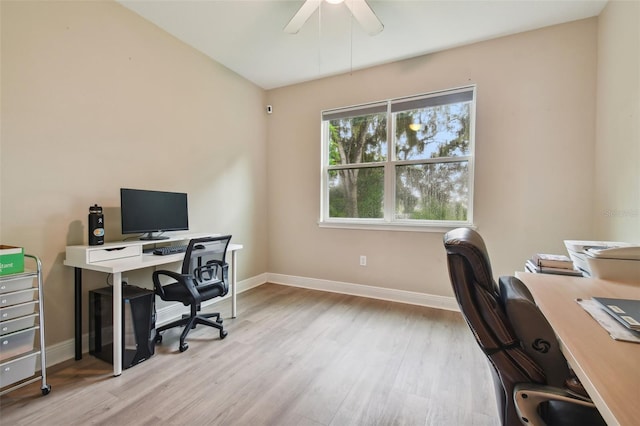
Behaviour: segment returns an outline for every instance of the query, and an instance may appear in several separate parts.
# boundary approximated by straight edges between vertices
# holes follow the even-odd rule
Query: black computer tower
[[[122,365],[123,369],[129,368],[149,358],[154,354],[155,344],[155,296],[152,291],[134,286],[123,286],[122,309],[123,322]],[[106,287],[89,292],[89,352],[96,357],[113,364],[113,287]]]

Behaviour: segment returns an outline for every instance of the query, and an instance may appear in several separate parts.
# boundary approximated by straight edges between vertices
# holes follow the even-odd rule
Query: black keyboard
[[[188,246],[186,245],[179,245],[175,246],[169,246],[156,248],[153,250],[153,254],[156,255],[168,255],[187,252],[186,251]]]

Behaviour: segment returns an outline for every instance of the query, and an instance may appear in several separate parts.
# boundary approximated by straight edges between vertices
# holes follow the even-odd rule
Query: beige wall
[[[564,252],[563,239],[587,237],[593,227],[592,196],[595,134],[596,54],[597,19],[593,18],[489,41],[347,74],[269,91],[267,100],[275,108],[268,125],[269,201],[269,272],[392,288],[446,296],[451,296],[441,233],[325,229],[318,227],[320,175],[320,110],[468,85],[477,83],[477,113],[474,221],[486,241],[492,256],[495,275],[509,274],[522,269],[524,261],[536,251]],[[368,267],[358,266],[359,255],[368,255]]]
[[[128,187],[189,192],[190,230],[229,232],[246,248],[240,253],[239,280],[266,272],[266,122],[264,91],[199,53],[114,2],[2,2],[2,81],[1,179],[0,242],[22,246],[43,259],[45,275],[45,305],[48,343],[58,343],[73,337],[73,270],[62,265],[65,245],[86,243],[88,207],[96,202],[105,208],[107,240],[120,240],[119,187]],[[85,274],[86,289],[105,286],[105,274]],[[134,285],[149,274],[131,274]]]
[[[602,16],[481,43],[348,74],[265,92],[113,2],[19,2],[1,1],[1,25],[0,243],[21,245],[44,260],[48,343],[58,343],[72,338],[73,323],[72,270],[62,265],[65,245],[85,243],[87,206],[99,202],[106,210],[108,240],[120,240],[118,189],[124,186],[189,192],[192,231],[222,230],[234,233],[234,240],[246,244],[240,256],[240,280],[268,272],[451,296],[440,233],[319,229],[320,110],[477,83],[475,221],[491,252],[496,275],[513,273],[535,251],[562,252],[564,238],[593,238],[596,226],[602,239],[638,235],[638,80],[638,4],[610,2]],[[104,274],[84,274],[88,289],[104,286]],[[361,254],[368,256],[368,267],[357,265]],[[263,114],[267,102],[275,107],[272,116]],[[144,272],[132,275],[132,281],[148,279]],[[605,210],[632,214],[605,215]],[[166,177],[155,174],[164,170],[174,174]]]
[[[640,1],[610,1],[598,18],[598,71],[596,156],[595,171],[597,191],[594,210],[598,237],[607,240],[640,242]]]

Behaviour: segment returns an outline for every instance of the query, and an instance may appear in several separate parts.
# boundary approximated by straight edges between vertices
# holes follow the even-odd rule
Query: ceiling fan
[[[326,0],[327,2],[337,4],[344,1],[349,9],[352,15],[369,35],[375,35],[379,33],[383,30],[384,26],[367,3],[366,0]],[[286,26],[285,25],[284,31],[290,34],[297,34],[304,24],[320,5],[323,0],[306,0],[303,4]]]

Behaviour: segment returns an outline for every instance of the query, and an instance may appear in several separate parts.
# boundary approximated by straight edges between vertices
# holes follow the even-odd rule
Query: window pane
[[[473,90],[469,88],[458,91],[449,92],[441,92],[436,94],[391,100],[391,112],[393,113],[407,110],[424,108],[441,105],[461,103],[473,100]]]
[[[444,220],[467,221],[468,193],[468,161],[463,162],[396,166],[396,219],[404,220],[408,219],[429,220]]]
[[[321,222],[326,219],[347,225],[372,224],[425,227],[430,226],[442,226],[445,222],[471,223],[473,212],[470,202],[473,198],[473,185],[474,137],[475,85],[322,111],[323,179]]]
[[[386,113],[377,113],[361,116],[329,120],[329,165],[343,165],[387,161],[387,122]]]
[[[329,195],[329,217],[356,218],[383,218],[384,176],[384,167],[370,167],[368,168],[355,168],[328,171]]]
[[[452,104],[436,106],[399,112],[394,114],[396,126],[396,160],[409,160],[470,155],[470,101]]]

